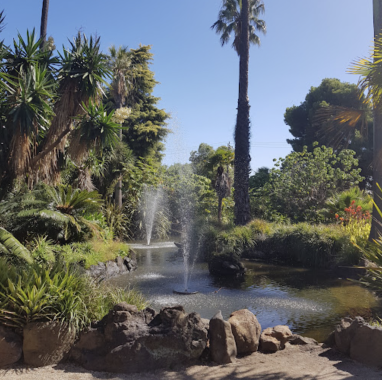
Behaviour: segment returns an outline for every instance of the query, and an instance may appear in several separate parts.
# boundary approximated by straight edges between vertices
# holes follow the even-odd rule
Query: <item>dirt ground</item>
[[[113,374],[101,372],[90,372],[72,364],[64,364],[33,369],[22,366],[12,367],[8,369],[0,370],[0,379],[15,380],[65,380],[69,379],[74,380],[106,379],[117,380],[201,380],[229,379],[246,380],[324,380],[357,379],[373,380],[382,379],[382,372],[366,367],[347,358],[331,349],[322,349],[321,347],[305,349],[297,346],[291,346],[282,351],[272,354],[255,353],[249,356],[239,359],[234,363],[227,365],[197,365],[172,371],[159,371],[142,373],[130,375],[122,374]]]

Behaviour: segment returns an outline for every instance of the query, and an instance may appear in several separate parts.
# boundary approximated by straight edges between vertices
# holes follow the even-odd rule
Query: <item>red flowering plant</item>
[[[371,222],[371,215],[368,210],[364,211],[361,205],[356,205],[355,199],[354,201],[353,199],[349,207],[344,208],[345,216],[339,216],[339,214],[335,214],[335,218],[350,235],[353,242],[358,244],[361,242],[358,240],[366,241],[369,235]]]

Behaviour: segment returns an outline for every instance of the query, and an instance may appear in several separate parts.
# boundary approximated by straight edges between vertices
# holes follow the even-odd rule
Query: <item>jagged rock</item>
[[[136,255],[133,251],[130,253],[130,257],[126,256],[127,257],[118,257],[113,261],[108,261],[105,263],[100,262],[96,265],[90,266],[87,272],[91,277],[95,278],[100,281],[114,277],[135,270],[137,267]]]
[[[340,325],[336,326],[335,333],[335,341],[337,349],[342,352],[349,355],[352,359],[360,362],[366,365],[380,368],[382,364],[382,328],[368,325],[362,317],[357,317],[353,320],[350,318],[346,318],[341,321]]]
[[[36,367],[44,366],[58,363],[64,358],[71,348],[74,343],[75,337],[75,333],[74,329],[70,329],[68,325],[57,322],[33,322],[26,325],[23,330],[23,337],[24,335],[23,346],[24,362],[29,365]]]
[[[237,349],[234,337],[232,333],[231,326],[229,322],[224,321],[220,310],[210,321],[209,325],[210,353],[212,360],[218,364],[224,364],[231,363],[235,360],[237,353]]]
[[[0,368],[15,363],[21,359],[22,353],[22,337],[13,331],[4,327],[0,326]]]
[[[350,345],[353,338],[354,338],[355,332],[364,322],[363,318],[357,316],[354,320],[348,317],[341,320],[340,324],[335,327],[335,344],[339,351],[345,354],[350,355]]]
[[[265,329],[261,335],[260,340],[260,347],[263,352],[275,352],[285,347],[285,344],[292,335],[292,334],[288,326],[279,325],[272,328]]]
[[[256,316],[247,309],[242,309],[232,313],[228,321],[231,325],[232,332],[234,336],[237,348],[237,352],[240,354],[245,354],[254,352],[258,350],[259,342],[261,331],[261,326],[256,317]]]
[[[154,370],[160,368],[171,368],[177,365],[191,363],[196,359],[200,357],[206,347],[207,341],[207,330],[197,313],[186,314],[182,306],[163,308],[158,315],[151,307],[139,312],[130,305],[122,303],[115,306],[103,320],[94,328],[80,335],[80,339],[73,348],[70,355],[73,360],[90,370],[113,372],[130,373]]]
[[[217,255],[212,257],[208,264],[209,270],[211,274],[217,275],[221,275],[228,276],[226,275],[239,276],[244,275],[245,271],[246,271],[244,266],[239,260],[235,258],[230,255]]]

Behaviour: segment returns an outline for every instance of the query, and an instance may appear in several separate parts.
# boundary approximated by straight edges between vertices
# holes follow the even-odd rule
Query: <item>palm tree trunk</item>
[[[220,195],[218,198],[218,220],[219,224],[221,224],[222,218],[222,201],[223,199]]]
[[[122,180],[120,179],[117,183],[115,187],[114,194],[115,201],[115,205],[120,209],[122,209]],[[122,97],[118,97],[116,100],[116,108],[118,109],[124,106],[123,105]],[[122,142],[123,137],[122,130],[122,128],[119,132],[120,141]]]
[[[235,204],[234,211],[235,225],[246,225],[250,220],[249,185],[250,161],[249,150],[250,146],[249,142],[250,134],[249,114],[248,83],[249,59],[249,4],[248,0],[242,0],[241,20],[242,30],[241,35],[240,58],[239,90],[238,109],[236,126],[235,131],[235,149],[234,172],[234,200]]]
[[[46,41],[47,30],[48,14],[49,4],[49,0],[43,0],[42,13],[41,18],[40,33],[40,37],[42,41],[40,47],[42,50]]]
[[[374,201],[377,207],[382,211],[382,200],[381,198],[382,194],[378,194],[379,191],[377,185],[378,184],[382,187],[382,161],[381,163],[382,155],[382,111],[374,105],[373,116],[373,182],[373,187]],[[374,39],[382,32],[382,0],[373,0],[373,11]],[[374,205],[373,212],[373,217],[369,239],[372,240],[378,238],[380,232],[382,232],[382,217]]]

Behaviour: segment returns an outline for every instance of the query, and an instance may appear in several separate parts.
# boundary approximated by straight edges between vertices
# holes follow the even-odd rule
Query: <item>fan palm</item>
[[[234,36],[232,46],[239,56],[240,54],[240,43],[242,26],[241,21],[241,16],[240,16],[243,3],[243,0],[223,0],[223,4],[218,16],[218,20],[210,27],[216,30],[216,33],[221,35],[220,39],[222,46],[228,43],[233,32]],[[264,5],[262,0],[249,0],[249,42],[255,45],[260,45],[260,39],[257,32],[266,33],[266,23],[258,18],[259,15],[264,12]]]

